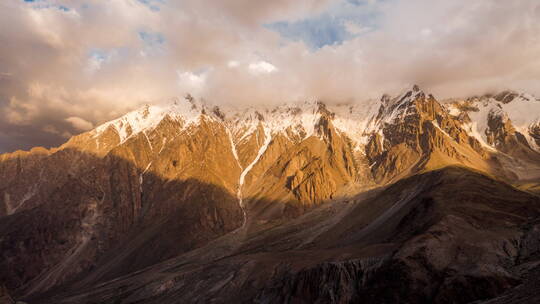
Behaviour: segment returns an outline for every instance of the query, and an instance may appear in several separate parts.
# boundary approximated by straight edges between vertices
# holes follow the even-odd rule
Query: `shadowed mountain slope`
[[[531,219],[540,216],[540,199],[487,176],[458,167],[449,167],[402,180],[389,186],[320,207],[282,225],[263,230],[248,229],[224,236],[196,250],[130,275],[96,285],[80,285],[52,298],[48,303],[130,303],[227,302],[294,303],[464,303],[494,297],[519,284],[522,279],[516,268],[523,267],[524,261],[538,257],[538,231],[531,228]],[[243,234],[240,242],[238,234]]]

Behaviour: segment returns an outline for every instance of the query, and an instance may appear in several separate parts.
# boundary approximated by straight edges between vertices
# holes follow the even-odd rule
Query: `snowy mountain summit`
[[[443,103],[438,103],[433,95],[425,93],[415,84],[393,98],[386,94],[379,100],[370,100],[356,103],[340,104],[325,104],[321,102],[307,102],[289,103],[277,106],[265,106],[240,108],[231,106],[206,104],[189,96],[160,105],[146,105],[115,120],[103,124],[90,132],[95,139],[108,130],[113,129],[121,143],[138,134],[144,134],[153,130],[165,119],[175,120],[182,125],[179,132],[200,123],[201,119],[222,123],[234,136],[234,142],[245,140],[261,127],[269,134],[283,134],[290,138],[303,140],[313,136],[318,136],[316,128],[323,116],[329,119],[337,130],[348,137],[356,150],[363,150],[374,133],[383,136],[382,130],[388,125],[401,124],[406,118],[419,114],[413,102],[420,100],[434,100],[441,109],[457,120],[470,136],[478,140],[488,150],[498,149],[496,143],[488,138],[494,127],[494,119],[499,118],[510,123],[516,132],[520,133],[532,149],[539,151],[540,133],[540,100],[532,95],[506,91],[496,95],[488,95]]]

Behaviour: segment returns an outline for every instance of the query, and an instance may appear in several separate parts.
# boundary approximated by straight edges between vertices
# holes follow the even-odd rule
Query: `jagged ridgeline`
[[[160,105],[148,105],[73,138],[58,148],[0,154],[0,281],[12,298],[34,303],[182,303],[190,302],[243,303],[464,303],[496,297],[521,284],[532,284],[524,274],[533,273],[538,249],[540,203],[537,194],[540,178],[540,100],[531,95],[512,92],[442,102],[414,85],[396,96],[349,104],[326,104],[322,102],[291,103],[273,107],[251,107],[239,108],[210,105],[190,96]]]

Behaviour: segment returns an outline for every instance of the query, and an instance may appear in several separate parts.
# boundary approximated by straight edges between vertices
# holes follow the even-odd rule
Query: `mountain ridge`
[[[204,115],[208,118],[225,121],[228,125],[243,124],[238,128],[244,128],[248,127],[247,134],[255,131],[259,121],[264,122],[266,117],[266,125],[271,128],[273,132],[282,131],[288,127],[302,126],[306,132],[304,139],[314,134],[313,126],[318,118],[319,107],[330,108],[330,114],[335,115],[338,128],[352,138],[357,137],[359,142],[365,143],[369,139],[364,138],[360,139],[356,133],[366,136],[380,128],[382,123],[387,123],[394,118],[395,112],[386,113],[383,121],[374,122],[381,113],[377,114],[383,108],[388,108],[388,103],[398,103],[409,97],[418,95],[435,99],[432,94],[427,94],[416,85],[411,85],[393,98],[386,93],[378,100],[373,99],[362,102],[341,103],[326,105],[322,101],[304,102],[290,102],[274,106],[263,106],[259,107],[249,106],[244,107],[230,106],[222,106],[195,99],[188,94],[183,100],[176,98],[169,102],[153,105],[147,104],[116,119],[101,124],[92,130],[73,137],[89,133],[96,137],[108,132],[111,127],[119,138],[119,145],[129,138],[145,130],[148,131],[157,127],[159,123],[165,119],[180,120],[187,126],[196,123],[200,116]],[[460,99],[448,99],[438,103],[446,110],[456,117],[463,113],[468,114],[472,112],[466,105],[490,102],[490,99],[506,104],[518,99],[534,100],[540,103],[540,99],[529,94],[506,90],[498,94],[489,94]],[[531,125],[538,124],[540,118],[531,113],[520,110],[526,116],[523,120],[529,120]],[[17,154],[23,154],[30,151],[18,151],[4,153],[4,155]],[[347,125],[347,121],[351,121],[360,126],[355,128],[351,123]],[[294,117],[299,113],[303,114],[300,120]],[[359,108],[367,108],[363,113]],[[56,148],[46,149],[54,152]],[[345,115],[348,110],[350,117]]]
[[[439,192],[449,194],[463,183],[456,178],[442,179],[438,185],[421,177],[459,166],[482,173],[471,178],[471,183],[499,191],[502,206],[514,200],[508,192],[535,202],[535,196],[528,192],[540,178],[540,159],[537,147],[533,145],[538,117],[519,117],[523,104],[540,102],[525,94],[507,94],[443,103],[415,86],[394,97],[386,96],[366,104],[332,105],[317,101],[283,105],[267,109],[246,108],[238,110],[207,105],[189,96],[166,105],[148,105],[72,138],[60,147],[0,155],[0,228],[0,244],[5,259],[0,263],[1,281],[18,297],[30,299],[56,293],[62,288],[88,288],[159,265],[166,260],[208,248],[209,263],[222,254],[237,255],[247,246],[254,246],[262,255],[269,245],[278,256],[298,229],[305,238],[296,246],[313,245],[316,256],[325,250],[327,243],[316,242],[331,225],[343,229],[352,223],[374,227],[394,216],[390,210],[402,210],[401,202],[419,201],[418,215],[410,214],[410,218],[431,214],[430,201],[424,201],[423,192],[442,199]],[[492,208],[485,198],[491,196],[482,189],[472,187],[468,199],[477,197],[486,211]],[[385,194],[384,189],[398,189],[403,181],[421,179],[418,185],[406,184],[409,196]],[[374,196],[379,197],[385,209],[358,207]],[[513,286],[512,279],[486,293],[493,296]],[[308,226],[295,227],[292,223],[318,217]],[[346,217],[356,207],[367,213],[353,218]],[[524,222],[521,211],[512,209],[510,213]],[[385,237],[380,236],[377,248],[385,248]],[[381,229],[369,228],[369,234],[378,235]],[[485,222],[490,219],[468,218],[468,220]],[[407,240],[416,238],[413,230]],[[338,240],[343,236],[326,236]],[[516,235],[523,231],[514,227]]]

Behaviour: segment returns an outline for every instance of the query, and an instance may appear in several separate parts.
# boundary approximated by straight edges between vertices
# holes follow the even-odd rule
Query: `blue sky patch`
[[[24,0],[24,2],[29,3],[31,3],[33,8],[36,9],[47,9],[51,8],[56,9],[67,12],[71,11],[70,10],[69,8],[63,5],[59,5],[53,4],[49,2],[46,0]]]
[[[314,19],[308,19],[292,23],[286,22],[279,22],[266,26],[269,28],[278,32],[283,37],[295,41],[302,41],[312,48],[316,49],[328,45],[339,44],[344,41],[351,38],[351,35],[348,33],[340,20],[332,17],[324,16],[325,17]]]
[[[311,48],[315,50],[328,45],[338,45],[353,38],[371,31],[377,28],[377,18],[379,17],[376,6],[365,0],[346,0],[332,6],[326,11],[316,16],[297,21],[281,21],[265,25],[265,27],[275,31],[285,38],[294,41],[302,41]]]
[[[143,40],[146,45],[150,47],[160,46],[160,45],[164,44],[165,40],[164,36],[160,33],[155,33],[144,31],[139,31],[138,34],[141,40]]]
[[[108,57],[108,55],[106,51],[102,49],[95,48],[91,48],[89,52],[89,57],[92,58],[93,58],[99,61],[103,61],[107,59]]]
[[[153,11],[160,11],[160,6],[165,3],[165,0],[137,0],[141,3],[145,5],[150,9]]]

